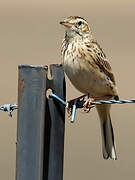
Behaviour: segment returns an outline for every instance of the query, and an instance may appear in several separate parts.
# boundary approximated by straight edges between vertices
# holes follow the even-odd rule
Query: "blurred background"
[[[91,1],[87,0],[80,1],[74,0],[63,1],[57,0],[52,1],[50,0],[1,0],[0,3],[0,104],[10,103],[12,104],[17,103],[18,64],[46,64],[59,63],[61,60],[60,56],[61,42],[64,35],[64,29],[59,25],[59,21],[70,15],[78,15],[87,19],[95,37],[103,48],[110,62],[116,77],[120,98],[128,99],[135,98],[135,85],[134,81],[135,75],[135,34],[135,1],[131,0],[113,0],[109,1],[105,0],[100,1],[96,0]],[[91,113],[87,114],[78,111],[75,124],[71,124],[69,119],[66,120],[65,145],[64,176],[64,180],[78,180],[99,179],[110,180],[117,179],[121,180],[134,179],[135,175],[135,159],[134,155],[135,151],[135,104],[128,104],[124,105],[113,105],[111,113],[113,125],[115,133],[115,137],[118,161],[104,160],[102,156],[100,125],[96,110],[92,109]],[[0,111],[0,179],[7,180],[15,180],[16,152],[16,138],[17,112],[13,112],[13,118],[8,117],[7,113]],[[81,94],[67,81],[67,99],[76,97]]]

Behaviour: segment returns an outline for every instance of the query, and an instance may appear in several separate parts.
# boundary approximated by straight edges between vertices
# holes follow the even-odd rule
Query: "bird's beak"
[[[68,22],[64,21],[61,21],[60,24],[66,26],[64,27],[71,28],[72,26],[72,24]]]

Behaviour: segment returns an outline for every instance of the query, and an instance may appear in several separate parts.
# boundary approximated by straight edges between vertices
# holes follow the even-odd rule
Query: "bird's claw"
[[[83,107],[84,106],[83,108],[84,112],[88,113],[89,111],[90,113],[91,108],[93,108],[95,106],[90,104],[94,101],[94,98],[90,98],[84,103]]]
[[[72,113],[72,110],[75,100],[84,98],[86,95],[84,95],[78,98],[74,99],[73,99],[67,102],[66,108],[70,118],[71,115]],[[90,113],[91,108],[92,108],[95,106],[90,104],[94,101],[96,100],[94,98],[90,98],[88,99],[87,100],[84,104],[83,107],[84,112],[88,113],[89,111]]]

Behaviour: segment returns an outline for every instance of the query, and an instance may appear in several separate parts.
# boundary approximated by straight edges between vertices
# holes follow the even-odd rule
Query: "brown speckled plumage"
[[[118,97],[116,83],[112,69],[105,54],[100,46],[97,41],[93,38],[91,30],[88,25],[87,21],[85,19],[78,16],[71,16],[64,20],[60,22],[66,29],[65,37],[62,44],[62,62],[65,72],[72,83],[79,91],[85,94],[90,94],[91,97],[102,97],[107,96],[114,97]],[[113,132],[110,115],[110,105],[102,105],[96,106],[100,119],[101,124],[103,151],[103,155],[105,159],[109,158],[116,159],[116,155],[113,136]]]

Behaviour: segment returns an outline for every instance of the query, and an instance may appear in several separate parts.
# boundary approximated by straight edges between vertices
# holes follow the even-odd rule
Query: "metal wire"
[[[130,99],[132,100],[102,100],[91,102],[91,105],[95,105],[108,104],[120,104],[131,103],[135,103],[135,99]],[[77,108],[83,108],[83,106],[85,102],[84,100],[76,99],[73,103],[71,113],[72,111],[71,118],[71,122],[74,123],[75,121],[75,117]],[[65,106],[67,106],[67,102],[63,101],[63,99],[62,99],[56,95],[52,93],[52,94],[49,95],[49,97],[54,99],[55,100],[59,101],[61,103]]]
[[[108,104],[120,104],[131,103],[135,103],[135,99],[130,99],[132,100],[103,100],[95,101],[91,102],[91,105],[95,105]],[[67,104],[67,102],[66,102],[55,94],[54,95],[53,93],[49,95],[49,97],[54,99],[58,101],[64,105],[66,106]],[[78,100],[77,104],[77,108],[83,108],[83,104],[86,102],[83,100]]]
[[[91,105],[95,105],[108,104],[120,104],[131,103],[135,103],[135,99],[132,99],[128,100],[101,100],[92,102]],[[73,105],[71,118],[71,122],[74,122],[75,118],[76,110],[78,108],[83,108],[83,104],[86,102],[83,100],[78,100],[76,101],[75,101]],[[5,104],[1,106],[0,105],[0,110],[5,111],[7,111],[9,116],[12,117],[12,112],[16,109],[18,109],[18,105],[16,104],[10,105],[12,104]],[[54,98],[52,99],[56,100],[61,103],[65,106],[67,106],[67,102],[65,101],[55,94],[53,94],[53,93],[49,95],[49,98]]]
[[[12,117],[12,114],[13,110],[18,109],[18,105],[16,104],[10,105],[12,104],[5,104],[1,106],[0,105],[0,110],[5,111],[7,111],[9,116]]]
[[[57,95],[52,93],[52,94],[49,95],[49,98],[52,98],[58,101],[64,105],[65,107],[67,104],[67,102],[66,102],[58,96]]]
[[[75,119],[76,112],[77,106],[77,100],[75,100],[73,105],[71,118],[71,122],[74,123]]]

